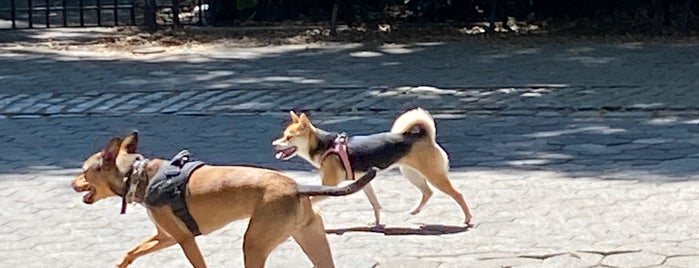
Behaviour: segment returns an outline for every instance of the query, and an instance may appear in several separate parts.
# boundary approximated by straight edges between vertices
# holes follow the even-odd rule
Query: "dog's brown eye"
[[[293,137],[291,136],[287,136],[285,137],[286,141],[288,141]]]

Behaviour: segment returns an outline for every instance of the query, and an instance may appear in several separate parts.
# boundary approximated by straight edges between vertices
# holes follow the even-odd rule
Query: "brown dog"
[[[432,116],[425,110],[418,108],[403,113],[396,119],[390,131],[366,136],[355,136],[349,137],[340,133],[325,131],[314,126],[305,114],[297,115],[291,110],[290,114],[292,121],[283,132],[283,136],[272,143],[276,150],[276,158],[286,160],[298,155],[320,169],[323,185],[336,186],[343,180],[360,176],[374,167],[385,169],[397,166],[405,177],[422,192],[422,199],[411,213],[416,214],[422,210],[433,193],[427,182],[451,197],[460,205],[465,217],[465,223],[469,225],[472,216],[463,195],[453,187],[448,177],[449,161],[447,154],[436,141],[436,127]],[[376,224],[380,222],[380,205],[370,184],[363,188],[374,209]]]
[[[350,194],[359,190],[373,178],[375,171],[344,187],[328,187],[299,185],[292,179],[278,172],[261,168],[228,166],[212,166],[204,165],[191,172],[184,196],[185,206],[201,233],[208,234],[236,220],[250,218],[249,225],[244,237],[243,248],[245,267],[263,267],[270,252],[278,245],[290,237],[295,239],[315,267],[335,267],[321,217],[311,204],[308,196],[336,196]],[[126,196],[133,194],[131,201],[143,203],[149,178],[153,178],[168,161],[153,159],[145,161],[142,155],[135,153],[139,135],[135,132],[123,138],[113,138],[104,150],[89,157],[83,164],[83,173],[73,180],[72,187],[77,192],[88,192],[82,200],[88,205],[109,196]],[[157,229],[157,234],[147,239],[127,252],[119,267],[126,267],[139,257],[178,243],[193,267],[206,267],[204,259],[195,241],[195,235],[184,221],[177,217],[171,206],[153,207],[146,205],[149,214]],[[131,189],[125,177],[131,179],[140,177],[146,180]],[[136,163],[144,163],[136,169]]]

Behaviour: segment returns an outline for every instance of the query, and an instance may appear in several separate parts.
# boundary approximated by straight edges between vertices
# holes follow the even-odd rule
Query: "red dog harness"
[[[344,167],[346,174],[346,179],[351,180],[355,180],[354,173],[349,160],[348,149],[348,138],[346,133],[342,133],[334,140],[334,146],[326,151],[321,157],[321,163],[325,158],[331,154],[337,154],[341,161]]]

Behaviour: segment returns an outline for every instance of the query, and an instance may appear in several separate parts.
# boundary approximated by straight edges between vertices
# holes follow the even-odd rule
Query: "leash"
[[[334,146],[330,149],[325,152],[321,158],[321,161],[331,154],[337,154],[339,157],[344,167],[346,175],[346,179],[351,180],[355,180],[354,173],[349,160],[348,150],[348,146],[349,138],[347,134],[343,132],[338,135],[334,142]]]

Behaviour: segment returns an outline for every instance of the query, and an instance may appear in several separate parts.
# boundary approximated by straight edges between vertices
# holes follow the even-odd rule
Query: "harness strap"
[[[184,222],[190,232],[195,236],[201,235],[198,225],[189,211],[185,199],[186,189],[188,181],[188,178],[185,183],[180,186],[177,190],[175,195],[171,202],[172,211],[178,218]]]
[[[337,154],[341,161],[345,170],[346,176],[345,178],[349,180],[355,180],[354,173],[349,159],[348,150],[348,138],[346,133],[342,133],[335,139],[334,146],[323,154],[321,158],[321,161],[331,154]]]
[[[195,236],[201,235],[199,227],[195,220],[189,211],[185,199],[187,188],[190,176],[195,170],[204,165],[204,162],[190,162],[189,151],[183,150],[174,157],[169,166],[165,167],[164,174],[167,180],[171,182],[174,177],[180,176],[182,172],[186,169],[182,183],[175,188],[170,196],[169,204],[171,207],[172,211],[186,226],[191,233]]]

